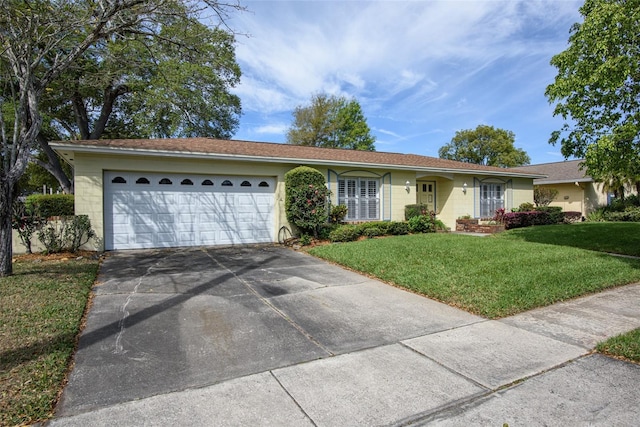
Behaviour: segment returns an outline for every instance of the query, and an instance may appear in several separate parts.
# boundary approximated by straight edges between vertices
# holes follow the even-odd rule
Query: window
[[[269,184],[265,181],[263,181],[259,183],[259,187],[269,187]]]
[[[346,178],[338,180],[338,204],[346,205],[348,209],[346,220],[378,220],[380,216],[379,182],[377,179],[363,178]]]
[[[482,183],[480,186],[480,217],[493,217],[497,209],[504,208],[504,184],[498,183]]]
[[[214,185],[212,181],[208,179],[205,179],[202,183],[201,185],[206,186],[212,186]]]
[[[185,179],[181,181],[181,185],[193,185],[193,182],[189,179]]]
[[[122,184],[126,184],[126,180],[122,177],[118,176],[118,177],[113,178],[111,182],[113,183]]]
[[[143,177],[136,179],[136,184],[150,184],[150,182],[147,178]]]
[[[171,180],[167,178],[164,178],[159,181],[160,186],[161,185],[172,185],[172,181]]]
[[[226,180],[224,181],[223,181],[221,185],[224,186],[233,186],[233,184],[230,180]]]
[[[241,183],[241,187],[250,187],[253,185],[248,181],[244,181]]]

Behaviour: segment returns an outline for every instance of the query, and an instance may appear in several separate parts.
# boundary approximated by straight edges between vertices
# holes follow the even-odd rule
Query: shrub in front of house
[[[323,174],[316,169],[304,166],[300,166],[289,171],[285,175],[285,209],[288,221],[299,228],[302,233],[313,234],[314,237],[318,237],[319,228],[328,221],[329,199],[330,192],[325,185],[325,179]]]
[[[540,206],[535,208],[535,211],[540,212],[544,212],[548,214],[549,218],[545,220],[544,224],[558,224],[563,223],[564,219],[564,213],[562,207],[556,206]],[[537,225],[544,225],[542,224],[534,224]]]
[[[603,216],[605,220],[610,221],[636,222],[640,222],[640,207],[627,207],[624,211],[620,212],[605,212]]]
[[[387,233],[390,235],[404,235],[409,234],[409,227],[407,223],[403,222],[400,222],[392,221],[388,223],[387,229]]]
[[[329,233],[329,240],[334,243],[341,242],[348,242],[357,240],[360,236],[360,231],[357,225],[352,225],[348,224],[346,225],[342,225],[336,228]]]
[[[407,222],[410,233],[428,233],[436,231],[435,219],[430,215],[418,215],[420,216],[415,216],[409,219]]]
[[[563,222],[566,223],[574,223],[581,222],[583,219],[582,214],[581,212],[573,211],[566,211],[568,212],[563,212],[564,216],[564,218]]]
[[[74,215],[74,196],[69,194],[53,194],[51,195],[35,194],[27,197],[25,201],[25,208],[34,215],[44,218],[70,216]]]
[[[424,204],[411,204],[405,206],[405,220],[407,221],[414,217],[422,215],[428,215],[429,211],[428,206]]]
[[[332,223],[342,223],[348,212],[348,209],[346,205],[337,205],[332,207],[329,216],[329,221]]]

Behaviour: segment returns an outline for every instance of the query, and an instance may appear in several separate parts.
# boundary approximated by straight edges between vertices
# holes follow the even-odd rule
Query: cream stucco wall
[[[607,195],[603,192],[602,184],[593,182],[581,182],[576,185],[576,183],[571,183],[549,184],[540,186],[558,190],[558,194],[550,205],[560,207],[565,211],[572,211],[581,212],[583,216],[587,216],[591,212],[597,209],[598,207],[607,205]]]
[[[284,174],[298,165],[277,163],[151,156],[78,153],[74,154],[75,187],[76,193],[75,202],[76,214],[87,214],[98,237],[91,249],[102,250],[104,246],[103,174],[108,171],[199,174],[264,176],[277,178],[277,185],[275,190],[276,208],[273,235],[277,236],[282,225],[291,228],[286,218],[284,207],[285,192],[284,187]],[[477,182],[491,178],[487,176],[446,173],[427,175],[423,173],[418,175],[415,171],[393,170],[378,168],[321,167],[312,165],[326,177],[332,194],[333,204],[337,202],[337,182],[339,177],[374,177],[380,180],[381,220],[403,221],[405,205],[416,203],[416,183],[422,181],[436,182],[436,205],[437,217],[454,230],[456,218],[466,215],[477,216],[476,204],[479,197]],[[495,178],[507,184],[507,208],[517,206],[524,201],[533,202],[533,187],[531,179],[506,178]],[[466,182],[468,191],[463,192],[463,186]],[[409,180],[409,191],[405,188]]]

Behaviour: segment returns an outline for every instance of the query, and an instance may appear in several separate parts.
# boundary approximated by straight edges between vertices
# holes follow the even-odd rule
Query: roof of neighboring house
[[[69,161],[73,161],[73,153],[78,152],[111,153],[147,155],[192,157],[301,164],[334,165],[382,166],[394,169],[466,173],[489,173],[493,175],[534,178],[543,176],[536,171],[510,169],[486,166],[418,155],[383,152],[324,148],[275,143],[254,142],[235,140],[224,140],[209,138],[174,138],[172,139],[126,139],[102,140],[58,141],[50,144],[55,150]]]
[[[534,185],[549,184],[571,183],[580,182],[593,182],[592,177],[585,175],[585,171],[580,169],[580,163],[584,161],[580,159],[581,160],[571,160],[559,162],[548,163],[518,167],[516,170],[540,173],[547,176],[546,178],[536,179],[534,181]]]

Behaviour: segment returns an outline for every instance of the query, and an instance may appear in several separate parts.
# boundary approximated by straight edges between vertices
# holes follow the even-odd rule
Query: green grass
[[[50,417],[64,380],[75,345],[75,340],[91,287],[97,275],[98,260],[72,259],[65,261],[19,261],[14,264],[14,276],[0,278],[0,426],[29,424]]]
[[[640,363],[640,328],[639,328],[627,333],[613,337],[601,343],[599,343],[596,349],[601,353],[619,358],[622,358],[636,363]]]
[[[586,222],[576,224],[521,228],[498,234],[495,238],[501,239],[540,243],[581,248],[590,250],[636,256],[640,256],[640,223],[630,222],[596,222],[590,223]]]
[[[565,245],[538,243],[511,237],[480,237],[448,234],[423,234],[364,240],[357,242],[320,246],[309,250],[311,254],[368,274],[477,314],[491,318],[500,318],[538,307],[616,286],[640,281],[640,260],[612,256]],[[555,232],[555,226],[539,227]],[[563,240],[556,235],[555,242]]]

